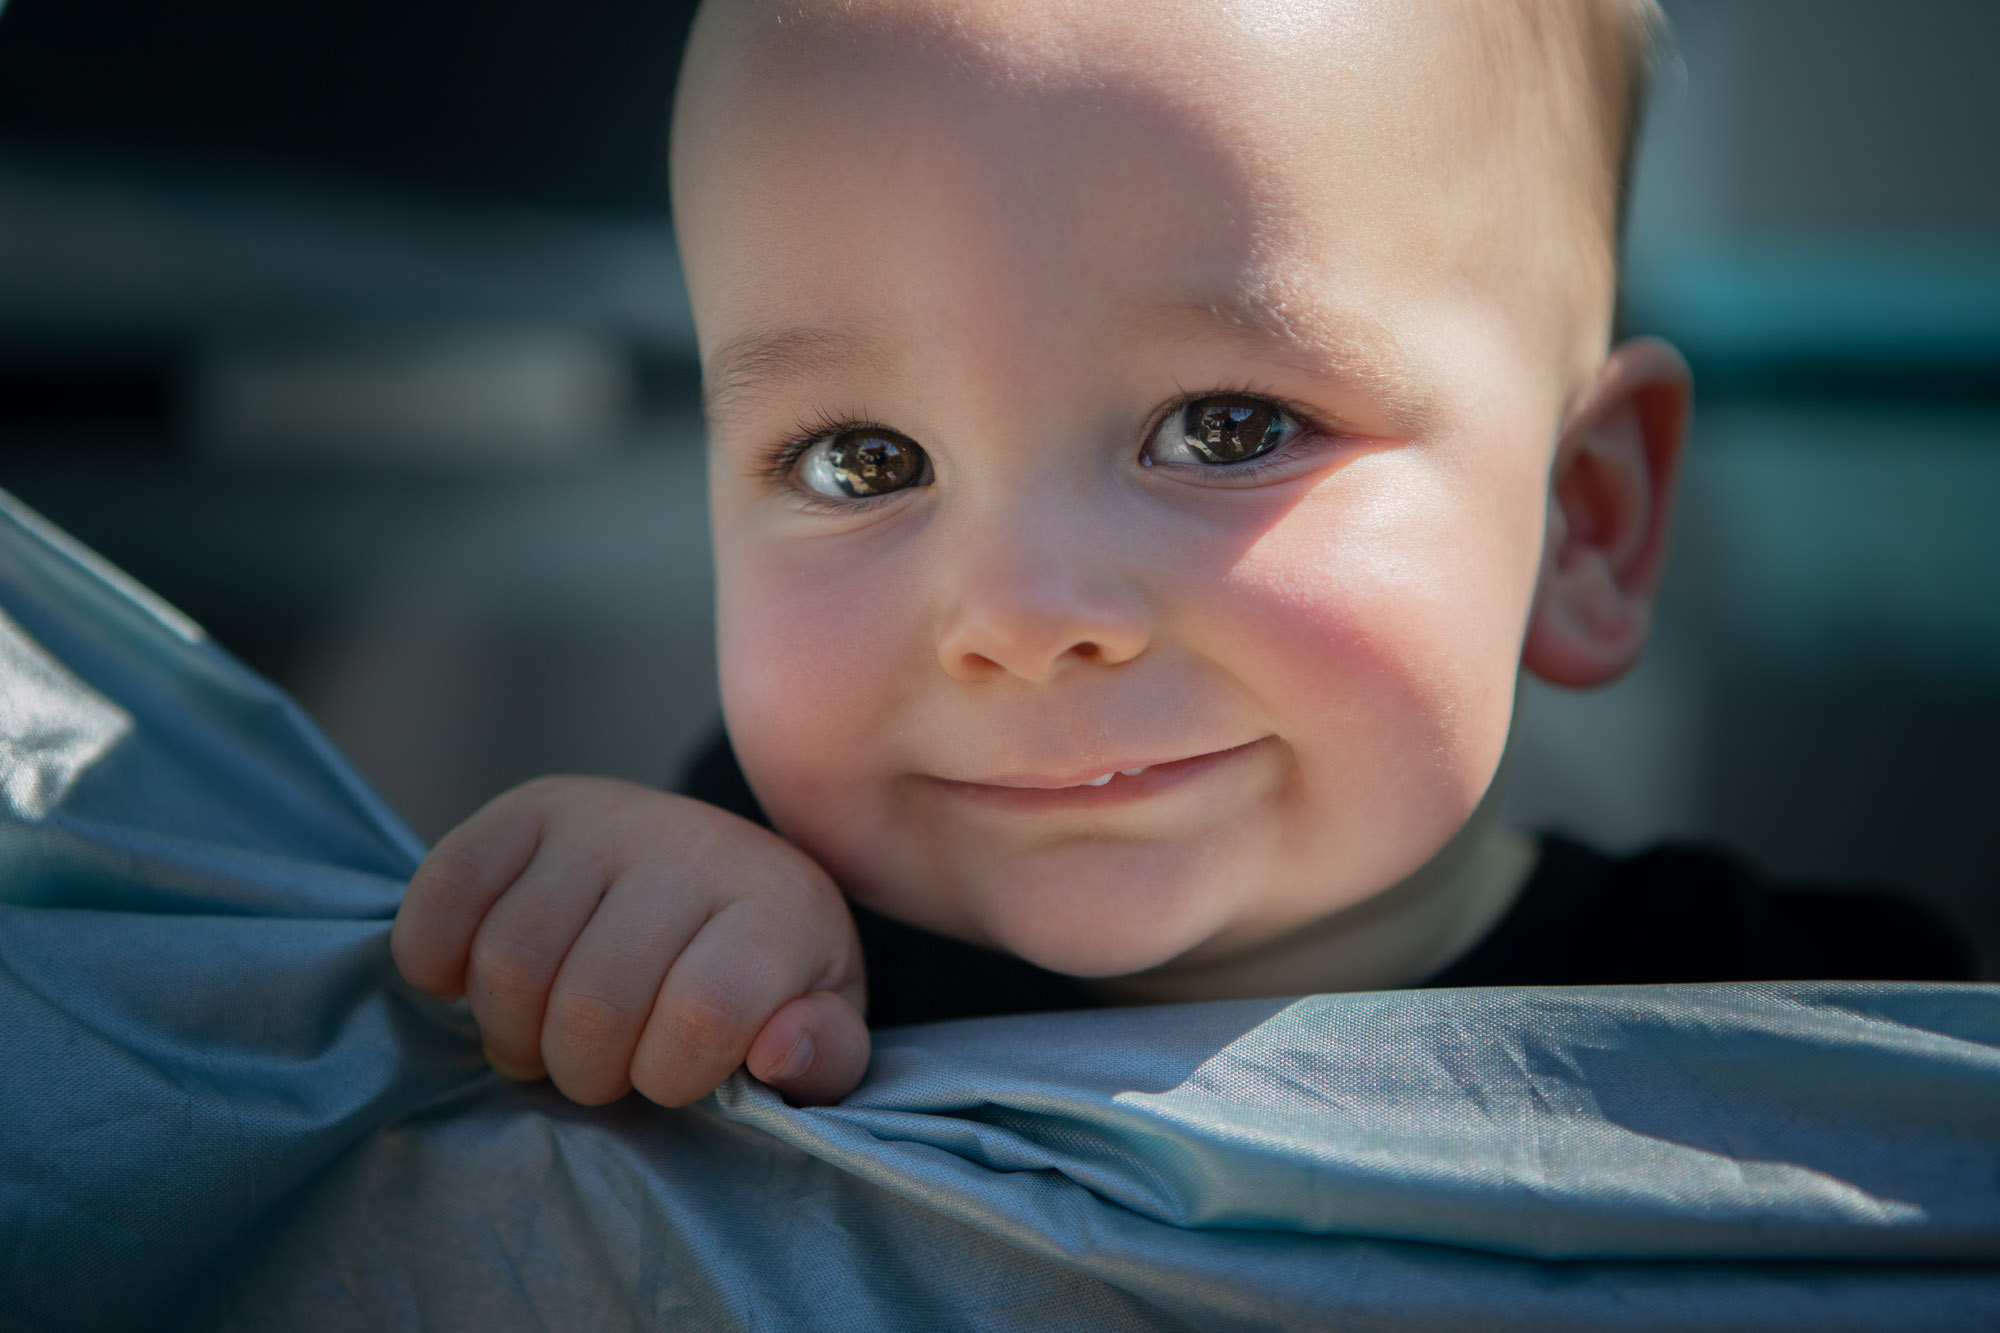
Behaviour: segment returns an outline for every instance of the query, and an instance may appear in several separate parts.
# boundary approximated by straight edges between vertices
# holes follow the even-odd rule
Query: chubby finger
[[[439,841],[414,874],[391,930],[391,953],[400,973],[416,989],[443,1000],[457,999],[463,993],[472,940],[486,914],[533,860],[543,838],[543,819],[513,792],[489,803]]]
[[[542,1036],[551,992],[571,952],[600,907],[607,870],[594,857],[548,840],[480,922],[469,947],[463,986],[489,1062],[509,1078],[532,1079],[545,1075]]]
[[[745,1063],[750,1073],[773,1087],[796,1105],[820,1105],[837,1101],[857,1087],[866,1073],[871,1051],[870,1036],[863,1016],[853,1003],[837,992],[820,990],[788,1002],[772,1015],[752,1041]]]
[[[736,900],[709,917],[668,971],[630,1063],[630,1079],[642,1094],[663,1105],[681,1106],[705,1096],[742,1064],[754,1039],[774,1014],[794,1000],[817,991],[846,991],[857,1014],[862,1002],[860,957],[850,917],[835,896],[836,918],[823,905],[780,897]]]
[[[708,918],[708,900],[643,869],[626,873],[615,880],[566,955],[547,997],[538,1037],[540,1058],[560,1091],[587,1106],[614,1101],[632,1088],[629,1071],[633,1055],[672,963]]]

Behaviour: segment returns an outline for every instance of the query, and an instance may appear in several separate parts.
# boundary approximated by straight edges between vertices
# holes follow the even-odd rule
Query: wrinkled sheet
[[[401,987],[387,956],[388,924],[421,847],[290,703],[173,611],[0,495],[0,1328],[865,1329],[1991,1329],[2000,1326],[2000,987],[1834,984],[1391,992],[985,1020],[881,1032],[868,1081],[840,1107],[795,1109],[742,1075],[694,1108],[580,1107],[485,1072],[464,1014]]]

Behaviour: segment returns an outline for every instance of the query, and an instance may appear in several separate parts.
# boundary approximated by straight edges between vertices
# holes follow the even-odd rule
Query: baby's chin
[[[1184,849],[1101,842],[1041,855],[1003,870],[982,868],[955,883],[965,933],[976,942],[1045,969],[1081,978],[1108,978],[1145,971],[1167,963],[1210,940],[1226,924],[1230,905],[1219,899],[1212,878],[1191,863]]]
[[[1011,945],[995,940],[989,946],[1041,968],[1083,980],[1106,980],[1147,972],[1173,961],[1203,940],[1192,940],[1185,948],[1153,938],[1123,941],[1111,946],[1073,938],[1059,939],[1030,935]]]

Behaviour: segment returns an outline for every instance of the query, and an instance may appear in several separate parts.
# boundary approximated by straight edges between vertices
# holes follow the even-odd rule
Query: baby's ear
[[[1662,572],[1676,476],[1687,423],[1691,380],[1686,362],[1672,346],[1651,337],[1625,341],[1611,352],[1593,385],[1565,424],[1551,473],[1547,536],[1539,582],[1523,650],[1523,666],[1554,685],[1593,686],[1613,681],[1637,662],[1649,634],[1652,606]]]

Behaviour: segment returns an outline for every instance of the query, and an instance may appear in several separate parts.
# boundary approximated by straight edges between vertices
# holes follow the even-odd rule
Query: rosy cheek
[[[910,679],[896,646],[908,641],[907,599],[871,576],[867,564],[811,558],[819,552],[784,554],[744,552],[723,560],[719,583],[719,664],[725,713],[738,754],[760,795],[777,807],[794,807],[840,788],[869,739],[897,708],[896,682]]]
[[[1483,791],[1504,742],[1518,642],[1519,613],[1494,608],[1494,600],[1526,602],[1509,570],[1517,563],[1480,531],[1478,514],[1455,502],[1448,486],[1410,484],[1415,460],[1384,460],[1378,485],[1358,474],[1309,496],[1242,553],[1207,616],[1239,643],[1256,646],[1238,657],[1256,693],[1285,715],[1275,721],[1293,729],[1304,775],[1340,783],[1343,799],[1463,806]]]

